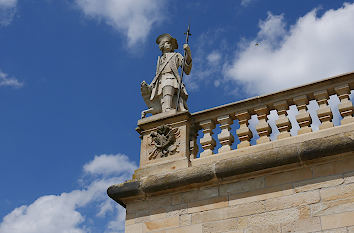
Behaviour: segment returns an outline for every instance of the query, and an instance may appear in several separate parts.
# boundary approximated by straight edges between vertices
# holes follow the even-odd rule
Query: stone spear
[[[182,64],[181,77],[179,85],[178,93],[177,98],[177,104],[176,109],[178,112],[179,108],[180,96],[181,92],[182,84],[184,69],[186,53],[186,51],[184,51],[183,62]],[[190,32],[190,26],[189,24],[187,30],[184,34],[186,35],[186,43],[187,45],[189,40],[189,36],[193,35]]]

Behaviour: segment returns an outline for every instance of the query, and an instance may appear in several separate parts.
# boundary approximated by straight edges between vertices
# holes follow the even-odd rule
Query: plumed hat
[[[171,42],[172,47],[174,50],[178,49],[178,45],[177,40],[170,35],[171,34],[165,33],[160,35],[159,35],[156,40],[156,43],[159,45],[162,40],[166,38],[167,39]]]

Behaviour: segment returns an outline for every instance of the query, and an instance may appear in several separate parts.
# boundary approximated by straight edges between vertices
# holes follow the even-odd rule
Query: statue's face
[[[167,39],[163,39],[160,43],[159,48],[160,46],[161,50],[163,53],[168,52],[172,52],[173,50],[171,42]]]

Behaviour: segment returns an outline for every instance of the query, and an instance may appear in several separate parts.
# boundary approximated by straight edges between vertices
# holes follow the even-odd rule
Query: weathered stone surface
[[[264,187],[264,177],[260,177],[258,178],[254,178],[226,184],[221,185],[220,187],[220,191],[219,191],[221,196],[230,194],[230,193],[234,194],[239,193],[256,190]]]
[[[296,163],[300,162],[298,155],[296,146],[289,146],[282,148],[282,150],[276,148],[271,150],[265,151],[260,151],[251,155],[247,154],[230,159],[219,161],[215,163],[215,172],[217,177],[220,178],[237,175],[253,172],[265,169],[279,166],[289,164]]]
[[[311,206],[311,212],[312,216],[319,216],[337,214],[339,213],[346,212],[354,211],[354,196],[346,199],[340,199],[332,201],[326,202],[322,202],[312,205]]]
[[[312,176],[312,172],[310,168],[300,168],[302,169],[298,169],[290,171],[285,171],[265,176],[265,185],[266,187],[270,187],[280,185],[297,182],[300,181],[310,179]]]
[[[326,231],[328,230],[321,231],[317,231],[313,233],[353,233],[349,231],[350,232],[347,232],[347,228],[338,228],[337,229],[333,229]]]
[[[184,226],[191,225],[192,219],[192,215],[190,214],[182,214],[184,215],[180,215],[179,225],[182,226]]]
[[[334,176],[326,177],[322,177],[314,179],[303,181],[299,182],[294,184],[295,190],[295,192],[302,192],[316,189],[325,188],[342,184],[344,181],[342,175],[336,175]]]
[[[226,197],[218,197],[216,198],[215,198],[199,201],[188,203],[188,213],[191,213],[200,212],[212,209],[216,209],[226,207],[228,206],[228,198]]]
[[[292,185],[288,184],[287,185],[283,185],[274,187],[269,187],[248,192],[233,194],[229,195],[229,204],[230,206],[242,204],[251,202],[262,201],[268,199],[281,197],[290,195],[294,193],[294,190],[292,189]]]
[[[338,187],[325,188],[327,189],[320,190],[321,200],[324,201],[328,201],[340,199],[349,198],[354,196],[354,183],[351,184],[346,185],[342,185]]]
[[[354,224],[354,212],[345,212],[343,213],[335,214],[331,215],[321,216],[321,221],[323,231],[324,230],[349,226],[353,226]]]
[[[174,216],[176,217],[167,218],[154,221],[146,222],[144,223],[147,229],[148,230],[153,231],[151,230],[156,230],[166,228],[176,227],[179,226],[179,218],[178,216]]]
[[[179,170],[173,173],[166,174],[162,175],[152,175],[145,178],[142,182],[141,187],[143,191],[148,193],[165,190],[167,189],[179,187],[186,185],[205,182],[209,181],[215,177],[214,171],[212,166],[207,166],[203,167],[191,167],[183,170]]]
[[[354,166],[354,161],[351,156],[354,156],[354,152],[349,152],[344,158],[340,157],[335,160],[336,161],[331,161],[324,164],[317,165],[313,167],[312,166],[313,176],[316,177],[323,177],[345,173],[352,171]]]
[[[265,200],[264,203],[266,211],[270,211],[274,210],[285,209],[298,206],[311,204],[316,203],[320,201],[320,198],[319,191],[315,190],[315,191],[308,192],[298,193],[292,195],[275,198]]]
[[[312,232],[316,231],[321,230],[321,226],[320,219],[319,217],[314,217],[316,218],[302,219],[283,225],[282,228],[282,232],[295,232],[300,233]]]
[[[354,172],[352,172],[344,174],[344,182],[345,184],[354,183]]]
[[[234,231],[238,229],[238,223],[237,219],[227,219],[229,220],[225,220],[216,222],[209,223],[205,223],[202,225],[203,229],[203,233],[222,233],[230,231]]]
[[[134,196],[141,194],[140,185],[140,181],[130,181],[122,184],[117,185],[113,185],[108,188],[107,191],[108,196],[124,207],[126,207],[125,203],[121,200],[122,198]]]

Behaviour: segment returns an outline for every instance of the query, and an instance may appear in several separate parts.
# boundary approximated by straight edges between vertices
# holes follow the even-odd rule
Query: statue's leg
[[[174,91],[175,91],[173,86],[167,85],[169,86],[164,86],[162,90],[162,96],[163,96],[161,100],[162,112],[166,112],[173,109],[172,105],[173,101],[173,99]]]

